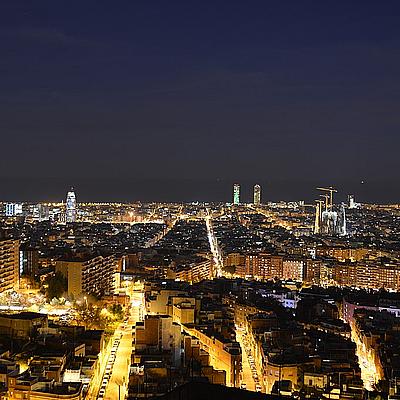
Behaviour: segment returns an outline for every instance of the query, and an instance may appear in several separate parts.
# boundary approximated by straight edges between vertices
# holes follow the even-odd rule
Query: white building
[[[66,222],[75,222],[76,220],[76,216],[77,212],[76,207],[76,196],[74,191],[72,187],[71,190],[67,193],[66,204]]]

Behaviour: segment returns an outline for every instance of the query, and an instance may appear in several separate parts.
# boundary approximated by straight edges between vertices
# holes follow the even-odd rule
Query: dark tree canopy
[[[48,286],[46,291],[46,295],[48,300],[52,300],[54,298],[60,298],[68,289],[68,282],[66,278],[60,272],[56,272],[55,274],[47,279],[46,282]]]

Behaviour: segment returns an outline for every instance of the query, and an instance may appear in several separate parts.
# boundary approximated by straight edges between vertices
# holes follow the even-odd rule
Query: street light
[[[116,383],[118,387],[118,399],[120,400],[121,392],[121,386],[122,386],[124,390],[125,388],[125,378],[124,376],[122,380],[116,380]]]

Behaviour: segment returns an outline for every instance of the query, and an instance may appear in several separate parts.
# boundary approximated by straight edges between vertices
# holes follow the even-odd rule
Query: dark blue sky
[[[400,197],[399,180],[400,112],[400,2],[396,1],[148,1],[32,1],[2,0],[0,4],[0,130],[1,136],[0,199],[41,199],[61,197],[72,183],[84,199],[193,200],[229,200],[232,181],[259,182],[270,188],[269,198],[313,197],[313,184],[335,184],[343,190],[358,192],[361,179],[367,182],[360,193],[368,201],[398,201]]]

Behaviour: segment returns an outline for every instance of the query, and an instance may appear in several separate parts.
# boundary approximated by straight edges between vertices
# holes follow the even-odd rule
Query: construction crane
[[[329,203],[330,196],[327,194],[320,194],[320,197],[322,197],[326,200],[320,200],[321,203],[325,203],[325,211],[328,211]]]
[[[324,201],[319,199],[315,200],[315,202],[319,204],[319,205],[321,208],[323,203],[324,205]],[[323,194],[322,196],[324,196]]]
[[[329,204],[329,208],[332,208],[333,204],[333,194],[334,192],[337,193],[337,190],[330,186],[329,188],[318,187],[317,190],[326,191],[324,192],[329,192],[329,197],[330,201]]]
[[[321,216],[322,208],[324,201],[322,200],[315,200],[316,204],[316,210],[314,228],[314,234],[316,234],[320,233]]]

